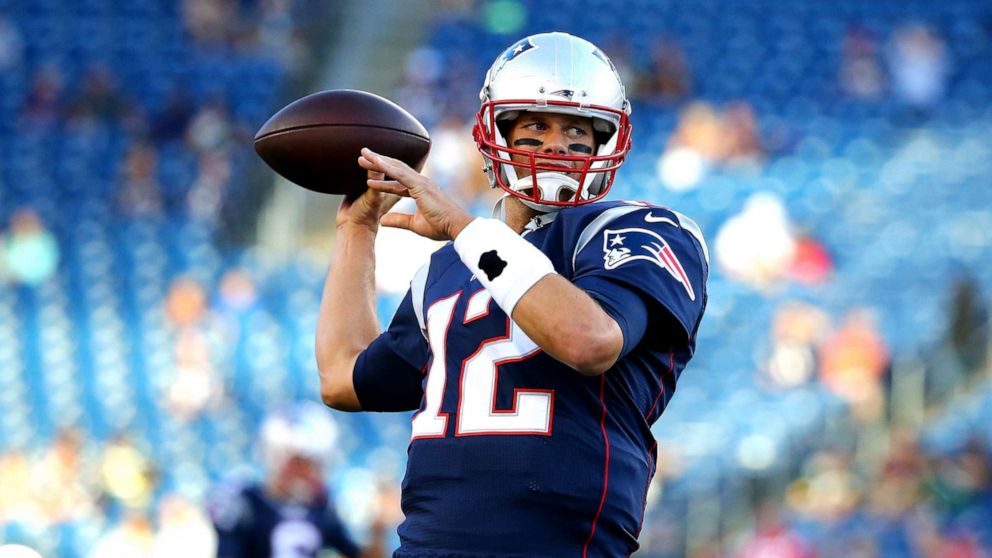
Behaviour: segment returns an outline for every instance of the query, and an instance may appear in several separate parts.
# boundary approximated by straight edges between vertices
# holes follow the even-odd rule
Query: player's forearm
[[[555,272],[553,264],[545,254],[519,236],[518,232],[493,219],[476,219],[465,226],[455,239],[454,247],[460,258],[492,295],[496,303],[548,354],[585,375],[598,375],[610,368],[619,356],[623,345],[623,338],[619,326],[589,295]]]
[[[339,228],[336,239],[335,257],[325,281],[316,330],[316,354],[321,386],[322,398],[327,405],[343,410],[361,410],[353,388],[352,373],[357,356],[378,336],[379,328],[375,310],[374,249],[375,232],[364,226],[346,225]]]
[[[512,318],[530,338],[548,354],[583,374],[591,376],[602,374],[614,364],[622,351],[623,343],[622,332],[616,322],[586,293],[558,274],[551,274],[544,277],[531,287],[517,303],[513,310]]]

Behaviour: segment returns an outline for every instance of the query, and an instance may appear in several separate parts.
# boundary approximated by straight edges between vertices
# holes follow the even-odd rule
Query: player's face
[[[320,462],[301,456],[291,456],[285,463],[279,473],[279,483],[287,494],[296,501],[310,501],[318,495],[323,489],[322,472]]]
[[[523,151],[544,154],[578,156],[589,156],[594,154],[595,148],[592,119],[578,116],[553,113],[523,112],[514,122],[507,136],[508,146]],[[565,161],[537,158],[535,163],[543,165],[561,166],[563,170],[581,168],[584,163],[580,161]],[[528,167],[514,166],[518,178],[531,175]],[[512,160],[529,164],[529,157],[525,155],[512,154]],[[581,172],[565,173],[575,180],[580,180]]]

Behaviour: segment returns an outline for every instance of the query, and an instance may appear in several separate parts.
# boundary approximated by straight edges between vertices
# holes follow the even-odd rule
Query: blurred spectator
[[[204,153],[199,157],[198,168],[198,174],[187,193],[186,208],[186,214],[195,219],[209,226],[216,226],[219,220],[222,203],[228,188],[232,172],[232,165],[229,154],[225,151],[216,149]]]
[[[866,535],[873,545],[877,545],[879,554],[885,556],[908,556],[913,554],[913,548],[916,543],[914,535],[916,516],[922,505],[925,462],[919,454],[914,438],[893,436],[890,442],[889,455],[877,475],[868,486],[865,505]]]
[[[257,288],[251,276],[246,270],[239,268],[232,268],[225,272],[219,283],[218,311],[222,314],[234,317],[241,317],[257,306],[258,299]]]
[[[129,510],[146,510],[152,498],[156,480],[156,475],[151,461],[131,438],[125,435],[118,435],[107,444],[99,461],[99,468],[102,490],[115,504],[119,504]],[[132,527],[141,527],[142,533],[147,519],[142,513],[134,516],[134,525],[124,528],[129,532]]]
[[[117,196],[117,206],[121,215],[131,218],[145,218],[160,215],[163,208],[161,187],[156,178],[156,172],[158,164],[158,153],[153,145],[140,143],[133,146],[128,153],[124,165],[124,177]]]
[[[258,5],[260,12],[257,22],[257,47],[259,51],[267,56],[274,56],[289,73],[295,75],[306,69],[310,51],[308,44],[301,35],[299,28],[293,17],[293,2],[289,0],[259,0]]]
[[[24,46],[21,34],[15,25],[10,21],[0,16],[0,72],[14,71],[22,64]]]
[[[99,537],[88,558],[146,558],[152,555],[155,541],[154,527],[145,513],[138,511],[129,511],[120,522],[112,526]]]
[[[396,87],[396,102],[415,116],[427,127],[432,128],[441,120],[447,109],[446,101],[448,89],[440,85],[446,70],[444,57],[439,51],[430,47],[424,46],[414,50],[407,55],[402,80]],[[463,84],[452,84],[457,87]]]
[[[4,237],[0,237],[0,255],[4,260],[3,267],[14,281],[33,286],[44,282],[53,276],[57,269],[60,256],[58,243],[54,235],[46,229],[37,213],[32,208],[23,208],[16,211],[11,218],[9,233]]]
[[[644,81],[650,77],[644,67],[640,64],[630,39],[625,33],[615,33],[601,43],[602,49],[608,56],[625,84],[627,96],[638,99],[634,102],[639,102],[641,93],[646,87]]]
[[[181,11],[183,22],[192,39],[201,46],[216,48],[221,48],[227,45],[236,19],[237,2],[233,0],[183,0]]]
[[[46,126],[55,124],[62,115],[64,101],[63,97],[64,79],[62,71],[56,64],[49,63],[41,66],[36,71],[23,108],[23,114],[30,126]]]
[[[441,188],[445,189],[463,205],[480,215],[490,212],[498,196],[497,191],[491,188],[484,172],[480,170],[482,166],[482,159],[472,138],[471,126],[459,118],[448,115],[431,132],[433,156],[429,160],[424,172],[433,178]]]
[[[816,347],[821,342],[829,327],[829,318],[825,312],[815,306],[799,302],[787,302],[778,309],[773,317],[771,337],[771,350],[765,369],[767,380],[773,387],[790,388],[804,384],[813,379],[816,369]]]
[[[757,119],[752,107],[746,102],[739,101],[726,104],[724,108],[721,117],[722,136],[723,140],[721,159],[731,164],[739,164],[757,161],[761,157],[763,152],[761,144],[757,134]]]
[[[207,409],[220,403],[223,395],[222,385],[214,366],[210,345],[203,331],[193,328],[188,328],[177,332],[174,348],[175,367],[173,379],[169,382],[166,398],[167,408],[172,416],[184,421],[188,421],[194,419]]]
[[[219,404],[223,396],[222,385],[215,363],[213,336],[222,334],[216,330],[219,324],[213,322],[208,314],[207,299],[205,291],[200,283],[189,277],[179,277],[172,285],[166,299],[166,312],[173,326],[173,344],[175,368],[173,378],[168,384],[166,395],[166,404],[171,415],[185,421],[194,419],[209,407]]]
[[[743,101],[729,103],[720,111],[708,103],[697,101],[687,106],[681,113],[677,127],[670,137],[665,150],[658,162],[659,178],[668,188],[678,191],[690,189],[698,185],[710,168],[717,165],[745,166],[761,159],[763,150],[757,131],[757,121],[753,109]]]
[[[640,100],[652,103],[673,104],[686,99],[692,92],[692,78],[690,69],[686,61],[684,52],[677,40],[672,37],[663,37],[654,44],[651,49],[650,67],[643,79],[632,82],[632,90],[635,96]],[[611,50],[607,50],[612,58],[615,53]],[[628,77],[621,72],[621,77]]]
[[[223,150],[229,148],[234,135],[234,130],[226,104],[222,99],[216,98],[199,109],[191,121],[186,132],[187,144],[198,154],[202,154],[217,150]]]
[[[953,281],[948,330],[948,340],[954,354],[965,373],[969,375],[983,370],[987,367],[990,339],[990,323],[988,307],[975,280],[971,276],[963,275]]]
[[[839,78],[841,91],[852,98],[869,101],[879,99],[885,91],[885,75],[881,65],[875,36],[868,28],[861,26],[851,26],[846,31],[842,45],[842,57]]]
[[[970,520],[977,519],[992,511],[992,457],[987,444],[979,437],[971,437],[963,443],[959,449],[949,455],[939,457],[932,481],[937,508],[948,517]]]
[[[798,283],[805,285],[815,285],[823,283],[829,278],[833,271],[833,261],[825,246],[817,239],[809,234],[799,233],[796,238],[795,251],[788,273],[789,277]]]
[[[34,466],[32,487],[47,523],[60,523],[66,521],[83,520],[91,516],[95,511],[96,500],[95,471],[87,470],[85,466],[89,461],[85,453],[83,436],[76,430],[67,430],[59,433],[51,447],[43,454],[39,462]]]
[[[102,64],[97,64],[88,69],[83,80],[82,89],[74,100],[69,105],[69,118],[75,120],[96,120],[104,122],[113,122],[122,118],[125,111],[125,102],[118,90],[115,77],[110,68]]]
[[[21,451],[13,449],[0,454],[0,525],[7,524],[40,522],[41,514],[36,502],[31,494],[31,473],[32,465],[27,455]]]
[[[194,107],[185,87],[177,83],[171,88],[164,104],[163,109],[152,117],[150,129],[151,139],[156,143],[165,143],[182,139],[194,114]]]
[[[798,522],[805,539],[812,544],[820,556],[855,556],[854,549],[861,544],[851,536],[857,532],[861,520],[858,516],[858,506],[863,493],[863,482],[854,470],[851,456],[841,451],[822,449],[813,454],[804,463],[801,476],[788,487],[787,502],[798,515]]]
[[[767,289],[779,284],[784,277],[795,255],[796,245],[784,204],[776,195],[769,193],[755,193],[747,200],[739,213],[729,218],[718,231],[714,245],[717,262],[730,277],[759,289]]]
[[[177,494],[167,494],[159,501],[156,525],[156,531],[151,558],[170,558],[180,556],[184,558],[213,558],[216,545],[216,535],[209,520],[197,504]]]
[[[695,102],[686,107],[680,115],[679,122],[657,164],[659,179],[668,188],[675,191],[683,191],[697,187],[720,154],[722,133],[719,116],[712,106],[703,102]]]
[[[165,306],[167,315],[171,322],[180,329],[199,325],[206,315],[207,302],[206,295],[200,283],[188,276],[181,276],[174,281],[166,297]]]
[[[911,23],[899,27],[894,33],[890,47],[887,52],[888,64],[895,98],[921,114],[925,114],[944,98],[951,69],[949,57],[943,41],[924,23]]]
[[[714,162],[722,159],[724,152],[723,128],[720,115],[716,108],[706,102],[698,101],[689,105],[681,112],[678,125],[669,139],[669,149],[680,147],[688,148],[699,154],[707,161]]]
[[[775,501],[767,500],[758,505],[755,529],[753,533],[747,536],[734,554],[735,558],[812,558],[814,554],[800,537],[788,527],[781,517],[781,511]]]
[[[819,372],[821,382],[832,392],[846,400],[852,405],[857,417],[863,420],[877,419],[884,403],[883,383],[890,363],[889,350],[879,332],[875,316],[867,308],[848,311],[840,328],[820,346]]]

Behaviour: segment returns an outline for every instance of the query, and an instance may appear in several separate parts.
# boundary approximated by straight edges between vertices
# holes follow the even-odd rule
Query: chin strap
[[[491,216],[492,218],[497,219],[505,223],[506,221],[506,214],[505,203],[506,199],[510,197],[509,193],[504,192],[501,196],[496,202],[493,208]]]
[[[563,173],[553,172],[541,172],[536,175],[537,184],[542,199],[558,201],[563,190],[570,193],[570,198],[574,198],[578,190],[579,182]],[[528,175],[513,182],[510,188],[517,193],[533,189],[535,180]],[[561,206],[550,205],[521,198],[522,202],[532,209],[543,212],[551,212],[559,210]]]
[[[523,234],[536,230],[554,221],[558,214],[560,207],[551,207],[550,211],[536,215],[525,225],[525,229]],[[496,202],[491,213],[491,217],[504,223],[506,222],[506,200],[512,197],[510,193],[504,193]]]

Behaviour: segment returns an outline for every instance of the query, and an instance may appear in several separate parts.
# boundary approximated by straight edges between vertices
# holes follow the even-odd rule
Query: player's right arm
[[[343,200],[335,220],[337,229],[334,258],[325,281],[316,330],[316,356],[320,381],[321,398],[326,405],[340,410],[359,411],[361,407],[353,382],[353,372],[357,358],[379,335],[379,326],[375,310],[374,245],[380,218],[395,202],[396,198],[370,189],[353,201]]]

